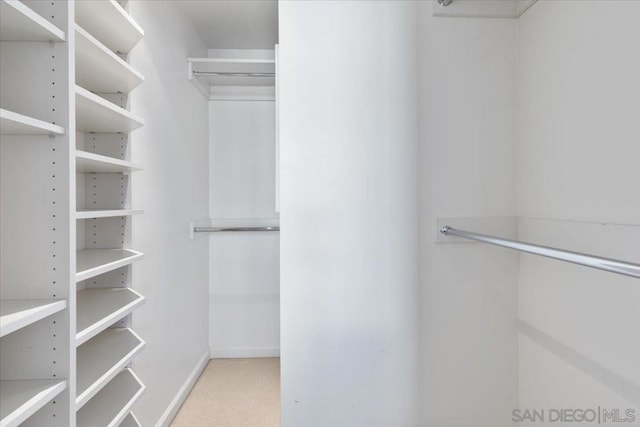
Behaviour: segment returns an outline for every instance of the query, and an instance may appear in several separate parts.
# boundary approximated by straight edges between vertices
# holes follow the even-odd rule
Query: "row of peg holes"
[[[51,55],[52,64],[51,68],[52,78],[51,86],[52,88],[51,100],[52,104],[51,110],[54,114],[56,111],[55,77],[56,67],[55,63],[56,59],[56,55]],[[56,189],[55,185],[56,173],[55,169],[57,168],[55,158],[56,147],[55,146],[52,150],[53,159],[52,164],[53,171],[51,176],[52,180],[52,192],[55,194]],[[56,225],[54,221],[54,225],[52,228],[53,236],[52,245],[53,252],[52,257],[56,262],[56,257],[57,255],[55,251],[57,238],[56,237]],[[57,283],[55,275],[51,283],[54,288],[52,295],[53,298],[56,298],[55,287]],[[56,326],[56,321],[52,321],[54,332],[52,335],[52,339],[56,340],[57,336],[55,328]],[[52,215],[53,220],[56,221],[56,214],[55,211]],[[52,269],[55,273],[57,271],[55,262]],[[52,374],[53,379],[57,377],[55,370]],[[57,365],[57,360],[52,360],[52,365]],[[57,415],[54,411],[51,415],[54,419]],[[56,352],[57,350],[54,343],[52,351]],[[54,198],[52,205],[56,207],[56,201]],[[55,19],[55,15],[51,14],[51,19]],[[54,398],[52,405],[56,405],[56,401]],[[55,2],[51,2],[51,6],[55,6]],[[57,124],[54,119],[51,124]]]

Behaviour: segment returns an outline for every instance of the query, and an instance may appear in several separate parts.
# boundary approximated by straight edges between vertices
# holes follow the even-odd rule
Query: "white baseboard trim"
[[[280,348],[265,348],[259,347],[257,348],[210,348],[211,359],[222,358],[253,358],[276,357],[280,357]]]
[[[156,424],[156,427],[168,427],[173,420],[195,384],[197,380],[206,366],[210,359],[210,352],[206,351],[198,361],[191,373],[189,375]]]

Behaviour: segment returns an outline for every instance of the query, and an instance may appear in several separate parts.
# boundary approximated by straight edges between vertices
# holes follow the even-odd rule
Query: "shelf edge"
[[[144,169],[141,166],[135,163],[126,160],[122,160],[107,156],[103,155],[82,150],[76,150],[76,163],[78,159],[81,159],[100,163],[102,164],[114,166],[131,169],[128,173],[138,172]],[[77,173],[95,173],[91,172],[77,171]]]
[[[74,26],[75,31],[83,37],[96,48],[124,69],[136,77],[139,81],[131,90],[138,86],[144,82],[144,76],[130,64],[122,59],[91,34],[82,28],[79,24],[75,23]]]
[[[65,32],[44,18],[42,16],[26,5],[22,1],[14,0],[4,0],[3,3],[15,9],[19,13],[44,30],[54,37],[53,39],[45,40],[41,41],[61,42],[66,42],[66,36]],[[39,41],[41,40],[30,40],[33,41]],[[5,40],[9,42],[13,40]]]
[[[132,255],[118,260],[103,264],[97,266],[83,271],[76,272],[76,283],[113,270],[133,263],[138,261],[144,257],[144,253],[136,251],[132,249],[124,249],[133,253]]]
[[[44,304],[40,307],[32,308],[28,310],[36,310],[36,312],[26,318],[22,318],[12,322],[7,322],[6,317],[9,317],[7,315],[0,317],[0,319],[4,320],[0,325],[0,337],[2,337],[32,324],[67,308],[68,305],[66,300],[52,300],[49,302]]]
[[[136,295],[136,299],[97,321],[80,331],[76,333],[75,342],[76,340],[76,347],[80,346],[106,329],[111,325],[137,309],[146,302],[146,298],[131,288],[126,288],[134,294]]]
[[[97,379],[84,391],[77,396],[75,400],[76,407],[76,411],[81,408],[129,364],[146,346],[146,342],[141,338],[130,328],[125,328],[140,342],[117,362]]]
[[[38,129],[52,135],[63,135],[67,132],[64,127],[25,115],[12,111],[0,108],[0,119],[20,124],[34,129]],[[2,132],[3,135],[33,135],[30,133],[6,133]],[[32,134],[41,134],[35,132]]]
[[[139,215],[144,213],[144,211],[140,209],[106,209],[104,210],[84,210],[76,211],[76,219],[91,219],[100,218],[119,217]]]
[[[75,95],[83,98],[88,101],[93,103],[113,114],[115,114],[130,121],[136,125],[133,129],[124,133],[128,133],[144,125],[144,121],[142,118],[128,110],[120,107],[115,104],[96,94],[76,84],[75,89]]]
[[[58,382],[52,381],[52,386],[45,389],[29,399],[11,413],[6,415],[0,422],[3,427],[17,427],[25,421],[32,415],[42,408],[50,401],[66,389],[68,384],[67,380],[62,380]]]

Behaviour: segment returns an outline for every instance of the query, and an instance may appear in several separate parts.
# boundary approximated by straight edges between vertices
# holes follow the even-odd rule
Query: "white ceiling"
[[[180,7],[199,33],[209,48],[218,49],[273,49],[278,39],[278,8],[276,0],[176,0]]]

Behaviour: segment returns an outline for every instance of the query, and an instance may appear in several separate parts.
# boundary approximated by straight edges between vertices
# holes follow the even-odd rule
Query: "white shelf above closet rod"
[[[188,79],[194,83],[197,82],[205,87],[218,86],[255,86],[270,87],[275,85],[275,59],[233,58],[187,58],[187,65]],[[198,88],[202,91],[207,91],[203,88]]]

